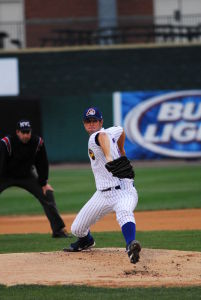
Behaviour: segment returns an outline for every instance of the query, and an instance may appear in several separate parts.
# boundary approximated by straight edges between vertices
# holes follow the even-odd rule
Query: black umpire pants
[[[43,193],[42,188],[39,184],[37,178],[31,176],[31,177],[21,179],[11,178],[5,178],[1,179],[0,186],[0,193],[2,192],[9,187],[15,186],[18,187],[22,188],[26,190],[32,194],[38,199],[41,204],[50,223],[51,228],[53,232],[54,233],[58,233],[61,229],[65,227],[65,225],[63,221],[58,212],[55,201],[53,192],[49,190],[49,192],[48,190],[45,196]]]

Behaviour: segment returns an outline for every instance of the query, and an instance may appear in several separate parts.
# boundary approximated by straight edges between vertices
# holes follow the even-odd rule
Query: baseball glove
[[[117,177],[121,179],[126,178],[133,179],[135,176],[135,174],[132,166],[130,162],[126,156],[123,156],[116,159],[105,164],[106,169],[113,174],[114,177]]]

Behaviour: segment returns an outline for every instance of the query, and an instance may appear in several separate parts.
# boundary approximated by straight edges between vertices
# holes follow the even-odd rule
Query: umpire
[[[65,237],[70,237],[65,229],[65,225],[58,212],[53,193],[53,189],[49,183],[48,185],[48,177],[49,165],[45,146],[42,138],[36,135],[32,134],[32,128],[29,120],[20,120],[17,124],[16,135],[10,135],[6,136],[0,140],[0,193],[9,187],[16,186],[25,189],[36,197],[42,205],[51,227],[52,231],[52,237],[56,238]]]

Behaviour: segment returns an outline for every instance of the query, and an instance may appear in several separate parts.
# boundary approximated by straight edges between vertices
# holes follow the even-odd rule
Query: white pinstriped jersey
[[[112,127],[105,129],[103,128],[99,131],[92,134],[89,139],[88,146],[88,152],[91,163],[92,170],[95,178],[96,186],[97,190],[101,190],[106,189],[110,187],[114,187],[118,185],[120,185],[121,180],[117,177],[113,177],[112,173],[108,172],[105,166],[107,162],[103,152],[101,148],[97,143],[96,137],[98,133],[103,132],[107,133],[110,143],[110,152],[113,159],[117,159],[120,155],[117,142],[123,131],[123,128],[119,126],[114,126],[116,127]]]
[[[90,229],[90,226],[96,223],[101,218],[107,214],[112,212],[116,212],[116,218],[121,228],[126,222],[131,222],[135,223],[135,220],[133,212],[137,204],[138,200],[137,192],[133,184],[133,179],[121,179],[112,176],[112,175],[105,167],[106,159],[100,146],[96,142],[96,137],[99,132],[107,132],[110,142],[110,151],[113,159],[117,159],[120,155],[117,142],[123,131],[122,127],[118,126],[119,127],[111,127],[107,129],[102,128],[101,130],[91,135],[89,139],[88,147],[90,160],[96,183],[97,190],[90,199],[79,212],[71,226],[71,230],[74,235],[78,237],[83,237],[87,235]],[[101,191],[108,188],[112,188],[111,190],[105,191]],[[115,189],[114,187],[120,185],[120,189]]]

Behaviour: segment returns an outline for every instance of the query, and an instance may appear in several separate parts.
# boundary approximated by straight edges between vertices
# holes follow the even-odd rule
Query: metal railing
[[[0,22],[0,48],[6,48],[10,49],[15,48],[21,48],[25,47],[25,29],[26,27],[24,23],[22,22]]]
[[[101,29],[93,30],[86,30],[58,29],[52,30],[52,37],[46,37],[41,39],[41,47],[50,46],[63,46],[67,45],[71,46],[76,45],[99,45],[120,44],[124,44],[144,42],[144,43],[153,42],[165,42],[169,41],[173,42],[177,41],[185,41],[190,42],[195,41],[201,41],[201,25],[197,26],[169,25],[159,25],[152,24],[148,25],[137,25],[122,27],[110,27]]]
[[[81,18],[77,19],[73,18],[61,19],[38,19],[28,20],[25,22],[0,22],[0,48],[5,49],[31,47],[61,46],[82,45],[100,45],[111,44],[146,43],[152,42],[157,43],[170,41],[173,42],[184,42],[201,41],[201,15],[186,15],[181,17],[169,16],[161,16],[156,17],[150,16],[122,16],[118,18],[118,26],[114,27],[110,27],[110,20],[105,20],[104,24],[109,24],[105,27],[99,27],[99,20],[96,18]]]

